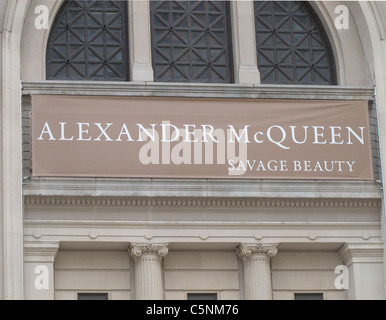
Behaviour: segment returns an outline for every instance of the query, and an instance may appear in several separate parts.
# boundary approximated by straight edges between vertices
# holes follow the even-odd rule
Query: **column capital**
[[[135,258],[139,258],[146,255],[157,256],[160,258],[162,258],[168,254],[168,244],[156,244],[149,243],[145,244],[131,244],[129,249],[129,253],[131,257]]]
[[[56,255],[59,249],[59,241],[28,241],[24,243],[24,256],[25,262],[39,262],[43,263],[45,262],[49,262],[53,263]]]
[[[244,259],[248,259],[255,255],[264,255],[268,258],[270,258],[276,255],[278,250],[277,249],[277,244],[266,244],[259,243],[255,244],[240,244],[236,249],[236,253],[240,258]]]
[[[339,253],[345,265],[349,266],[354,263],[358,262],[359,263],[383,263],[383,257],[384,247],[383,243],[379,242],[367,243],[346,243],[340,248]]]

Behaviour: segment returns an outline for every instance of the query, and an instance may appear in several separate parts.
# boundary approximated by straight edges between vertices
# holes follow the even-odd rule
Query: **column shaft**
[[[272,300],[271,280],[270,267],[270,262],[268,257],[264,254],[256,254],[247,259],[244,263],[244,269],[246,282],[245,283],[245,295],[248,300],[253,300],[257,299],[266,300]]]
[[[138,259],[136,263],[136,268],[135,270],[136,274],[135,278],[136,294],[138,300],[146,300],[150,299],[161,300],[163,299],[163,288],[162,284],[161,261],[159,258],[152,255],[145,255]]]

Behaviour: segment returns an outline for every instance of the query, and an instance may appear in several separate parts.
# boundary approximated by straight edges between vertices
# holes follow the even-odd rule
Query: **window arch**
[[[176,82],[199,82],[228,83],[233,82],[233,72],[231,36],[229,12],[229,1],[209,1],[185,0],[183,1],[151,1],[151,17],[152,51],[154,75],[155,81]]]
[[[301,84],[331,85],[336,84],[335,66],[332,51],[327,36],[319,20],[308,3],[301,1],[254,1],[256,38],[258,62],[262,83]]]
[[[106,80],[111,81],[128,80],[128,48],[127,33],[128,29],[127,12],[127,1],[97,0],[70,0],[64,2],[55,20],[49,36],[46,62],[47,68],[47,80]]]

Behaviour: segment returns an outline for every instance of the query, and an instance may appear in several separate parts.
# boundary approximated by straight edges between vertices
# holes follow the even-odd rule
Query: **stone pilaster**
[[[0,177],[0,244],[1,248],[0,253],[0,298],[7,300],[21,300],[23,296],[23,215],[22,168],[21,131],[20,125],[21,117],[20,99],[21,95],[20,84],[21,74],[20,58],[21,42],[25,17],[31,1],[27,1],[2,1],[0,19],[3,23],[0,28],[1,39],[0,62]]]
[[[59,249],[59,241],[29,241],[24,244],[24,292],[26,300],[54,300],[55,291],[54,280],[54,263],[56,255]]]
[[[150,17],[150,7],[149,0],[143,0],[139,1],[129,1],[129,15],[130,30],[129,28],[130,36],[130,49],[131,71],[131,81],[143,82],[144,81],[154,81],[154,77],[152,65],[151,42]]]
[[[247,1],[231,0],[232,12],[232,25],[234,44],[235,79],[236,83],[245,84],[260,84],[260,74],[257,63],[256,41],[255,37],[254,8],[253,1]]]
[[[135,260],[135,292],[137,300],[163,300],[164,298],[163,281],[161,259],[168,254],[168,244],[131,244],[129,251],[130,256]]]
[[[384,289],[383,259],[384,249],[384,245],[380,242],[366,242],[364,243],[347,243],[343,245],[339,251],[339,253],[347,269],[342,271],[349,273],[342,278],[349,281],[343,285],[346,292],[346,296],[348,300],[385,300]]]
[[[236,250],[237,255],[243,260],[244,266],[245,300],[272,300],[272,286],[271,277],[270,258],[277,254],[277,245],[249,244],[241,244]]]

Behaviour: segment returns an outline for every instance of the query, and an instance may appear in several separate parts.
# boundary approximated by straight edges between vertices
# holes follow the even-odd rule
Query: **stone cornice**
[[[116,229],[145,228],[147,229],[152,228],[158,229],[167,228],[174,228],[181,229],[194,227],[199,228],[207,227],[214,228],[228,228],[247,229],[252,228],[257,230],[270,228],[279,229],[297,230],[302,229],[310,230],[317,229],[340,230],[357,230],[360,228],[379,230],[381,225],[380,222],[278,222],[246,221],[178,221],[107,221],[69,220],[25,220],[25,227],[29,227],[34,228],[38,227],[43,228],[85,228]]]
[[[369,100],[373,97],[373,88],[367,88],[345,87],[337,86],[271,85],[253,84],[249,85],[233,84],[207,84],[185,83],[165,83],[143,82],[108,82],[86,81],[24,81],[22,84],[23,94],[27,95],[31,94],[35,95],[44,94],[84,95],[127,96],[180,97],[223,98],[235,98],[288,99],[306,99]]]
[[[379,185],[372,181],[347,181],[279,180],[249,180],[225,179],[221,180],[215,179],[134,179],[80,178],[34,178],[24,181],[23,191],[25,196],[82,197],[109,197],[162,198],[219,198],[230,199],[234,198],[241,199],[249,198],[278,199],[292,198],[313,199],[325,198],[330,199],[381,199],[381,193]]]
[[[236,253],[240,258],[244,259],[248,259],[255,255],[262,255],[268,257],[266,258],[270,258],[276,255],[278,250],[277,249],[277,244],[266,244],[258,243],[256,244],[242,244],[236,248]]]
[[[172,198],[168,197],[156,198],[131,198],[109,197],[82,197],[38,196],[25,196],[25,205],[29,207],[39,206],[50,207],[90,207],[94,206],[103,207],[280,207],[311,207],[328,208],[332,207],[347,208],[381,208],[381,199],[286,199],[244,199],[230,198],[226,199],[218,198]]]
[[[141,257],[145,255],[157,256],[158,258],[162,258],[168,254],[168,244],[156,244],[149,243],[145,244],[131,244],[129,250],[129,252],[130,256],[136,259]]]

